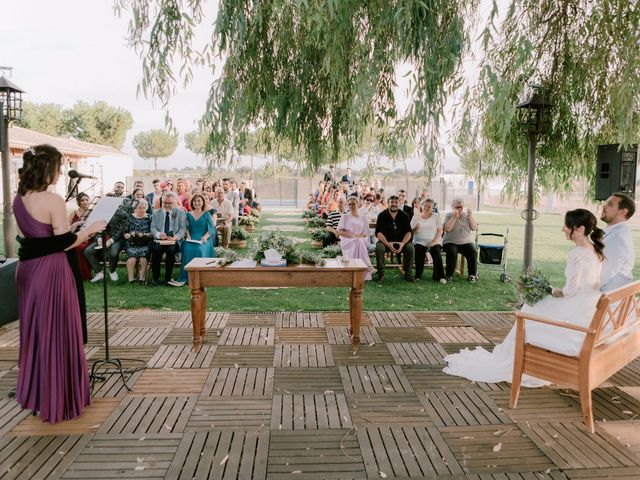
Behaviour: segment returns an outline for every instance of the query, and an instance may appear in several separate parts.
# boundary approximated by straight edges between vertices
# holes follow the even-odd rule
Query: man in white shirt
[[[240,202],[239,193],[231,188],[231,179],[225,178],[222,183],[222,187],[226,197],[232,204],[233,209],[234,213],[232,221],[235,226],[238,220]]]
[[[605,229],[604,242],[605,246],[604,251],[605,257],[601,273],[601,291],[605,292],[613,290],[633,281],[632,273],[635,261],[635,253],[631,231],[627,222],[635,214],[635,202],[629,196],[619,193],[614,193],[607,200],[602,208],[601,219],[608,225]]]
[[[234,216],[234,209],[231,201],[225,198],[225,193],[223,187],[217,187],[215,191],[215,198],[209,203],[216,211],[216,215],[218,219],[216,223],[217,229],[222,235],[221,243],[224,248],[228,248],[231,237],[232,224]]]

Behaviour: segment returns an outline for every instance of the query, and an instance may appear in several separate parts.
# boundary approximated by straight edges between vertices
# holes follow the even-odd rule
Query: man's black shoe
[[[384,281],[384,274],[379,273],[378,275],[377,282],[380,285],[382,285]]]
[[[413,275],[409,274],[405,274],[404,277],[404,278],[407,282],[414,283],[415,283],[415,277]]]
[[[154,287],[158,286],[158,282],[157,280],[153,280],[150,282],[150,286],[153,287]]]

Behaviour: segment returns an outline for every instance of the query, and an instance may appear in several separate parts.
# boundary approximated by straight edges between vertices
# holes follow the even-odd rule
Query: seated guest
[[[135,273],[136,263],[139,262],[138,275],[139,282],[144,283],[148,265],[149,247],[152,239],[151,228],[151,217],[147,214],[148,204],[145,198],[139,198],[133,212],[130,217],[129,231],[124,234],[126,242],[127,270],[129,283],[135,283]],[[135,196],[135,190],[133,194]]]
[[[325,228],[326,232],[323,241],[323,248],[337,243],[339,238],[338,227],[339,222],[344,212],[346,203],[345,198],[340,196],[336,203],[336,208],[328,215]]]
[[[107,196],[114,197],[124,197],[123,201],[117,209],[107,225],[108,238],[104,247],[108,248],[107,255],[109,263],[109,274],[111,281],[118,282],[117,266],[120,252],[124,247],[124,233],[129,229],[129,217],[132,212],[132,200],[124,196],[125,187],[123,182],[118,181],[114,185],[113,192],[107,194]],[[103,271],[100,263],[103,257],[102,246],[97,239],[85,249],[84,254],[88,262],[96,273],[90,282],[97,282],[103,279]]]
[[[131,207],[135,209],[135,206],[140,199],[145,199],[145,195],[143,189],[141,188],[135,188],[132,193],[130,198],[133,202]]]
[[[443,242],[446,255],[446,280],[451,283],[458,253],[462,253],[466,259],[469,273],[468,281],[473,282],[477,281],[476,270],[476,248],[470,237],[471,231],[477,230],[477,225],[470,208],[464,213],[464,201],[460,198],[455,198],[452,203],[453,211],[447,214],[445,218],[443,227],[444,233],[444,238]]]
[[[128,199],[132,199],[133,198],[133,194],[137,189],[141,189],[144,192],[144,182],[140,180],[135,180],[137,181],[134,181],[131,194],[126,196]],[[144,193],[143,194],[144,197]]]
[[[347,203],[349,211],[341,217],[337,228],[340,240],[340,244],[343,256],[350,258],[357,258],[362,260],[369,269],[365,274],[365,281],[372,280],[371,272],[376,270],[372,267],[369,257],[367,245],[368,243],[368,232],[369,230],[367,218],[358,212],[359,203],[357,197],[353,196],[348,199]]]
[[[178,196],[178,207],[188,211],[190,207],[190,195],[188,191],[186,182],[182,179],[179,179],[176,184],[176,192]]]
[[[399,209],[403,211],[407,214],[410,220],[412,219],[414,213],[413,208],[409,205],[407,203],[405,190],[401,189],[398,191],[399,205]]]
[[[146,194],[146,199],[149,205],[147,213],[150,215],[152,214],[154,209],[160,207],[160,199],[162,195],[162,191],[161,182],[159,179],[153,179],[152,183],[154,191]]]
[[[403,263],[404,279],[409,282],[415,282],[415,277],[411,274],[415,252],[414,247],[411,241],[411,230],[410,221],[407,215],[399,209],[399,201],[398,196],[393,195],[389,197],[389,207],[380,213],[377,218],[375,231],[377,239],[376,248],[376,256],[378,276],[378,283],[381,285],[384,279],[385,257],[385,253],[389,251],[396,254],[403,253]]]
[[[315,196],[313,192],[312,191],[309,195],[307,206],[307,210],[315,210]]]
[[[183,269],[192,259],[204,257],[215,257],[214,246],[213,240],[217,233],[211,216],[205,209],[205,199],[202,194],[196,193],[191,200],[190,210],[186,215],[186,224],[185,241],[183,241],[181,251],[182,257],[180,269],[180,275],[177,284],[184,285],[188,280],[188,273]],[[195,243],[186,240],[199,241],[199,243]]]
[[[210,206],[215,209],[218,220],[215,224],[216,224],[218,232],[220,232],[222,237],[221,243],[224,248],[228,248],[231,236],[234,214],[234,210],[232,202],[229,199],[225,198],[225,193],[223,187],[217,187],[215,191],[216,197],[210,202]]]
[[[166,192],[162,199],[162,208],[155,210],[152,216],[151,229],[151,233],[156,241],[152,245],[152,276],[153,274],[152,286],[158,285],[160,276],[160,267],[162,255],[166,253],[166,259],[164,283],[169,284],[173,283],[171,276],[175,262],[175,256],[179,249],[179,242],[184,237],[185,227],[185,212],[177,206],[177,195],[173,192]],[[157,240],[166,240],[173,241],[174,243],[161,245]]]
[[[606,292],[619,288],[633,281],[633,272],[635,261],[635,251],[630,227],[628,221],[635,213],[635,201],[623,193],[613,193],[606,201],[602,208],[601,218],[607,225],[604,231],[604,258],[601,275],[601,291]]]
[[[422,205],[421,211],[412,218],[411,223],[412,231],[414,235],[413,241],[415,249],[415,253],[416,279],[421,279],[424,268],[426,253],[429,252],[433,260],[433,272],[432,279],[441,283],[446,283],[441,254],[441,246],[443,230],[439,214],[433,212],[433,200],[427,199]]]
[[[71,231],[74,232],[79,228],[83,217],[87,212],[90,201],[89,196],[85,193],[81,193],[76,196],[76,201],[78,208],[73,211],[69,216],[69,223],[71,226]],[[79,269],[82,280],[87,280],[91,278],[91,267],[84,255],[84,251],[91,242],[94,236],[93,235],[85,241],[79,244],[74,250],[76,254]]]

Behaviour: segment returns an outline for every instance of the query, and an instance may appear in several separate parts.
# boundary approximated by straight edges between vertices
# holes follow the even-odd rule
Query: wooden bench
[[[640,355],[640,303],[637,296],[640,292],[640,280],[603,295],[598,300],[596,312],[587,328],[568,323],[521,312],[516,314],[516,333],[513,376],[510,407],[515,408],[518,401],[522,375],[525,374],[571,388],[579,392],[584,423],[590,432],[594,434],[591,391]],[[584,336],[584,340],[576,355],[568,355],[535,346],[525,341],[525,321],[533,321],[557,327],[558,334],[577,335]]]

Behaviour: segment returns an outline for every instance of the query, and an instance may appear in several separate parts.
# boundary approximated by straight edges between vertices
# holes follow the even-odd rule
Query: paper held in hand
[[[111,219],[120,205],[121,205],[125,198],[123,197],[117,197],[105,196],[100,199],[95,206],[80,229],[80,231],[84,230],[95,222],[103,220],[108,223]]]

